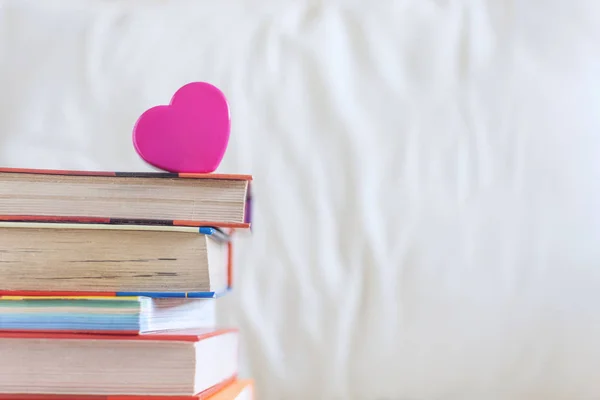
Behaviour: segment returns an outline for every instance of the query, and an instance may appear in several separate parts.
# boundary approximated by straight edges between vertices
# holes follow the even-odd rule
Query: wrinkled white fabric
[[[237,245],[236,291],[218,302],[221,322],[242,328],[242,375],[256,377],[260,399],[399,399],[514,400],[595,399],[600,397],[600,312],[600,4],[596,1],[533,0],[528,2],[416,0],[367,2],[307,1],[78,1],[0,1],[0,165],[14,167],[114,170],[150,170],[135,153],[130,136],[134,122],[145,108],[167,102],[178,87],[193,80],[211,81],[225,91],[232,109],[232,140],[219,171],[254,174],[254,231]]]

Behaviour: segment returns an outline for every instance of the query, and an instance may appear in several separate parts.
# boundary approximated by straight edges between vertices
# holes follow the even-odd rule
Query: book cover
[[[112,340],[127,341],[163,341],[186,342],[198,342],[208,338],[229,333],[236,333],[239,331],[234,328],[221,329],[205,328],[194,329],[146,333],[138,335],[113,335],[91,334],[69,333],[26,332],[0,332],[0,339],[7,339],[11,338],[24,339],[45,339],[60,340],[64,339],[79,340],[103,340],[108,341]]]

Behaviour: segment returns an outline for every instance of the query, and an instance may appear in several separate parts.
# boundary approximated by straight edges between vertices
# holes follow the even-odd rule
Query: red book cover
[[[49,339],[58,340],[65,339],[88,340],[116,340],[139,341],[165,341],[188,342],[198,342],[204,339],[220,335],[227,333],[238,332],[238,329],[198,329],[171,331],[154,332],[137,335],[114,335],[92,334],[70,333],[27,332],[0,332],[0,339],[7,338],[30,339]]]
[[[252,380],[237,380],[233,378],[194,396],[105,396],[83,395],[4,395],[0,394],[0,400],[233,400],[246,390],[250,390],[253,398],[254,384]]]

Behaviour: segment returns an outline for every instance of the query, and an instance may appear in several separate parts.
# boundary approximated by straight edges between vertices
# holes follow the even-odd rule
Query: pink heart
[[[193,82],[181,87],[173,96],[170,105],[161,105],[149,109],[140,116],[133,130],[133,141],[136,151],[147,163],[164,170],[171,172],[194,173],[208,173],[216,170],[225,154],[230,134],[230,117],[228,103],[223,93],[213,85],[203,82]]]

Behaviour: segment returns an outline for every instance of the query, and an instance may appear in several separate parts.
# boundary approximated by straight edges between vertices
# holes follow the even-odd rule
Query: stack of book
[[[253,399],[252,381],[238,379],[238,331],[216,326],[214,298],[228,292],[232,285],[232,230],[247,230],[250,225],[250,176],[239,175],[152,173],[117,173],[0,169],[0,360],[0,399],[83,399],[139,400],[144,399]]]

